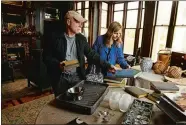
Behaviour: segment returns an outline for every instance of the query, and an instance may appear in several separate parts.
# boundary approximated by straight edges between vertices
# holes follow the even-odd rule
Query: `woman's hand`
[[[116,70],[115,66],[111,65],[111,66],[108,70],[108,72],[110,72],[114,74],[116,71]]]

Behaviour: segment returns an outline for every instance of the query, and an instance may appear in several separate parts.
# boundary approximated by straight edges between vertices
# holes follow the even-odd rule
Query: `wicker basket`
[[[162,61],[166,66],[169,66],[171,58],[171,51],[169,50],[159,50],[158,55],[158,61]]]

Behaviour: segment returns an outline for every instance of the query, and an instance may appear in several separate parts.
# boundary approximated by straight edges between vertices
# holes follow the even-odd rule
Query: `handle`
[[[160,50],[159,49],[158,54],[162,51],[165,51],[170,52],[169,55],[170,53],[171,55],[171,50]]]

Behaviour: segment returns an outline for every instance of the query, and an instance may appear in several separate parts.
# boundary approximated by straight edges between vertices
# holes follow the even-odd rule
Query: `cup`
[[[132,104],[133,100],[132,96],[126,93],[122,95],[119,101],[119,107],[120,111],[125,112],[126,112],[130,105]]]
[[[112,92],[112,93],[109,99],[109,103],[110,109],[115,110],[119,110],[119,101],[121,97],[121,94],[118,92]]]

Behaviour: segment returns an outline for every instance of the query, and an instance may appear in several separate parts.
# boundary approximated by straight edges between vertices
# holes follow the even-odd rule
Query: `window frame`
[[[133,54],[134,56],[137,51],[139,42],[140,29],[143,29],[143,27],[141,27],[142,15],[142,10],[146,11],[145,10],[145,7],[143,7],[143,2],[146,2],[144,1],[139,1],[138,6],[138,8],[132,9],[127,9],[128,5],[129,2],[127,1],[125,2],[114,2],[113,7],[113,13],[116,12],[123,11],[123,19],[122,24],[123,28],[122,39],[124,42],[123,46],[124,44],[125,46],[125,30],[128,29],[135,29],[135,34],[134,43],[133,52],[132,56]],[[138,10],[137,19],[136,27],[134,28],[126,28],[127,18],[127,13],[128,11],[132,11],[133,10]],[[124,7],[123,10],[118,10],[114,11],[115,4],[122,4],[120,3],[124,3]],[[112,21],[114,21],[114,17],[113,15]],[[130,54],[123,53],[126,55],[130,55]],[[137,2],[135,1],[130,1],[133,2]],[[144,19],[143,22],[144,24]],[[143,36],[143,31],[142,34]],[[141,43],[142,45],[142,42]],[[124,46],[123,47],[124,49]]]
[[[94,7],[93,6],[93,2],[91,1],[87,1],[89,2],[89,6],[87,9],[85,6],[85,2],[88,2],[86,1],[75,1],[74,4],[74,10],[79,11],[77,10],[81,10],[81,14],[84,18],[85,16],[85,10],[88,9],[88,27],[85,27],[83,23],[82,31],[82,33],[84,28],[88,28],[88,42],[90,46],[94,43],[92,43],[93,35],[93,18],[94,12],[93,11]],[[77,9],[77,3],[81,3],[81,9]]]
[[[173,41],[174,37],[173,39],[174,35],[175,27],[186,27],[186,25],[176,25],[176,21],[177,17],[179,1],[172,1],[172,6],[170,16],[170,20],[169,25],[156,25],[157,19],[157,15],[158,17],[157,13],[159,8],[158,9],[159,1],[157,1],[156,5],[156,9],[155,14],[156,12],[155,17],[155,25],[153,27],[152,43],[153,44],[155,44],[154,43],[155,27],[156,26],[168,26],[168,31],[167,36],[166,43],[165,47],[168,48],[172,48]],[[152,52],[151,50],[150,56],[152,57]],[[152,44],[152,48],[153,48],[153,46]]]

